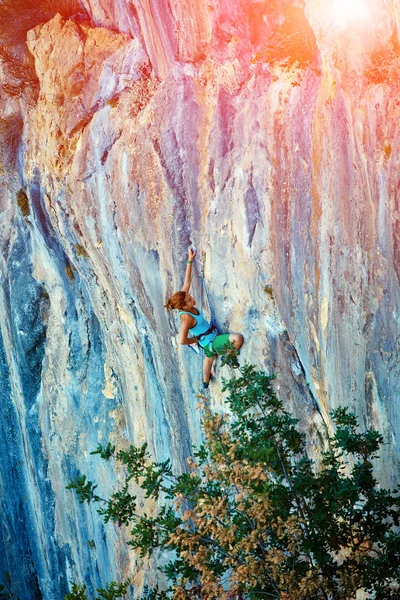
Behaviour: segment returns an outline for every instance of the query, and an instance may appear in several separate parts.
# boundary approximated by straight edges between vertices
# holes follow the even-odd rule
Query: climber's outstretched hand
[[[182,287],[182,291],[187,292],[185,293],[189,292],[190,287],[192,278],[192,262],[196,255],[196,251],[192,249],[192,247],[191,246],[188,250],[188,258],[186,267],[185,278],[184,283]]]
[[[197,252],[190,247],[188,250],[188,259],[189,261],[193,261],[197,253]]]

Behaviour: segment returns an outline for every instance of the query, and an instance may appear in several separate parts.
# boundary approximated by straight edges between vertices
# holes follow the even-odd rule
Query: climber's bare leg
[[[206,357],[204,358],[203,367],[203,382],[208,383],[210,379],[211,372],[214,360],[215,360],[215,356],[211,357]]]

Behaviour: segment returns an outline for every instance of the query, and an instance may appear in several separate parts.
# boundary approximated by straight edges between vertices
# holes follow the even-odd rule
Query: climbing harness
[[[196,324],[189,329],[190,334],[197,338],[198,343],[201,347],[205,348],[209,348],[209,343],[213,341],[218,334],[217,330],[214,326],[210,327],[209,321],[206,321],[204,317],[200,311],[197,311],[197,314],[189,311],[180,310],[179,313],[180,315],[184,314],[188,314],[196,320]],[[206,352],[207,355],[207,349]]]
[[[210,334],[217,331],[217,329],[213,324],[208,330],[198,336],[198,340],[202,341]]]

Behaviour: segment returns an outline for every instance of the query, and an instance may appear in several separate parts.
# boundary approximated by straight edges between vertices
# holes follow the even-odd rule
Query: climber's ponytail
[[[164,306],[168,311],[170,311],[176,309],[182,309],[185,303],[186,293],[187,292],[181,291],[175,293],[169,298]]]
[[[171,298],[170,299],[169,298],[164,306],[168,311],[170,311],[174,309],[174,307],[172,303]]]

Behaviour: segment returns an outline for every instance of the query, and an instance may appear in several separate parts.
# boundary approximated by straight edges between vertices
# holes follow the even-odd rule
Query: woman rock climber
[[[188,251],[188,257],[184,283],[181,291],[175,292],[165,305],[168,310],[177,309],[179,312],[181,324],[179,338],[180,344],[185,345],[198,344],[204,349],[205,355],[203,366],[203,389],[208,389],[213,362],[218,354],[229,354],[232,346],[236,352],[241,348],[244,340],[243,336],[239,333],[228,333],[219,335],[216,328],[210,325],[195,306],[196,302],[189,293],[192,277],[192,264],[197,252],[190,248]],[[238,366],[238,362],[234,360],[233,366]],[[188,337],[189,331],[193,337]]]

